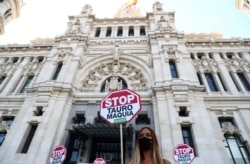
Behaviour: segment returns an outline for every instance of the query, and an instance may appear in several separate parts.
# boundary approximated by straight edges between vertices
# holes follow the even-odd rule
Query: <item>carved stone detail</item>
[[[172,28],[168,20],[165,19],[164,16],[161,16],[159,22],[158,20],[158,25],[157,30],[159,30],[161,32],[170,32],[174,30],[173,26]]]
[[[17,63],[10,63],[6,62],[8,63],[0,64],[0,72],[3,74],[9,74],[13,72],[17,69]]]
[[[242,71],[250,72],[250,64],[247,60],[240,58],[235,57],[237,56],[232,56],[232,58],[231,59],[227,59],[225,60],[225,64],[229,70],[233,71],[237,71],[244,72]]]
[[[207,58],[206,56],[202,56],[202,58],[200,59],[193,60],[193,63],[195,67],[196,71],[209,72],[217,72],[218,68],[218,66],[215,60]]]
[[[24,74],[35,74],[39,73],[40,70],[42,66],[42,63],[39,62],[37,58],[34,62],[29,63],[25,65],[24,70]]]
[[[118,69],[114,72],[114,64],[112,63],[101,63],[101,64],[92,70],[90,70],[87,76],[82,81],[82,85],[78,88],[82,91],[87,91],[87,92],[91,91],[96,90],[95,87],[97,87],[98,82],[105,77],[110,76],[114,76],[113,79],[114,81],[110,83],[111,82],[107,83],[106,81],[106,85],[109,85],[107,89],[111,90],[115,89],[112,87],[110,88],[110,84],[114,82],[114,84],[118,74],[126,76],[132,83],[131,85],[135,91],[145,91],[148,89],[147,84],[147,80],[143,75],[140,69],[138,69],[130,64],[131,63],[121,63],[118,65]],[[118,82],[116,80],[116,86],[115,88],[119,88],[120,84],[118,86]]]
[[[111,81],[106,80],[105,85],[105,92],[109,92],[117,90],[121,90],[122,88],[122,81],[121,79],[120,81],[118,76],[112,76],[110,80]]]
[[[72,49],[70,48],[61,48],[63,49],[58,49],[57,53],[55,55],[59,56],[58,57],[57,61],[58,59],[58,61],[62,61],[68,56],[73,54],[72,51]]]
[[[230,122],[226,122],[224,128],[223,126],[222,131],[224,134],[230,135],[237,134],[235,135],[240,135],[241,133],[241,132],[238,128],[231,124],[233,123]]]
[[[82,27],[82,23],[81,25],[80,19],[75,19],[77,20],[73,23],[74,22],[69,22],[68,25],[68,29],[66,33],[66,35],[72,35],[70,36],[81,34],[83,34]]]

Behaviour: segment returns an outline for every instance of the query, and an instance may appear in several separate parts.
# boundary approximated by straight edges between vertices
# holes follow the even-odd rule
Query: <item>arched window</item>
[[[4,18],[7,19],[8,19],[9,16],[10,18],[11,14],[11,9],[8,9],[4,14]]]
[[[108,78],[103,82],[103,83],[101,87],[101,92],[110,92],[116,90],[126,89],[127,88],[127,84],[125,80],[118,76],[112,76]]]

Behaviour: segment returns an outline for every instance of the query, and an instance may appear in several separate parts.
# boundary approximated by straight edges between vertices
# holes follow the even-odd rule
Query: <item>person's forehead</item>
[[[140,133],[140,134],[149,133],[151,134],[151,131],[148,129],[147,128],[143,129]]]

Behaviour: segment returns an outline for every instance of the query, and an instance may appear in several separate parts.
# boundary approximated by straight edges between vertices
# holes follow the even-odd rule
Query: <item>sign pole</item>
[[[122,127],[122,123],[120,123],[120,140],[121,144],[120,142],[121,148],[121,164],[123,164],[123,138]]]
[[[124,164],[123,143],[123,127],[122,123],[126,123],[130,121],[141,111],[142,107],[141,102],[140,95],[128,89],[126,89],[122,90],[114,91],[110,93],[101,101],[100,106],[100,115],[103,119],[109,123],[114,124],[120,124],[120,145],[121,151],[120,149],[121,155],[120,154],[121,159],[121,164]]]

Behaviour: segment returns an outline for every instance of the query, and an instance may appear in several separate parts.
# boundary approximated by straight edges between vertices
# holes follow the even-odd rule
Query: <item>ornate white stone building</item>
[[[241,11],[249,16],[250,16],[250,0],[235,0],[235,5],[236,9],[240,10]]]
[[[92,163],[98,157],[106,158],[108,164],[121,164],[119,125],[109,125],[99,117],[100,102],[110,91],[127,88],[141,94],[142,110],[131,122],[123,125],[124,164],[128,162],[133,156],[135,145],[136,132],[143,126],[148,126],[153,128],[157,134],[160,143],[162,155],[174,163],[173,154],[174,147],[178,144],[186,143],[193,147],[195,152],[195,158],[192,164],[250,164],[250,158],[250,67],[250,38],[223,39],[218,35],[206,37],[191,35],[185,35],[176,29],[174,12],[163,11],[162,3],[154,2],[152,11],[143,16],[134,5],[129,9],[121,8],[114,18],[99,19],[94,16],[90,5],[85,5],[79,15],[69,16],[68,26],[64,34],[56,37],[53,42],[34,42],[28,45],[0,45],[0,52],[0,158],[1,164],[44,164],[49,163],[51,153],[56,146],[61,145],[67,148],[67,157],[64,164],[75,164]],[[127,15],[131,11],[134,15]]]
[[[23,0],[0,0],[0,35],[4,33],[4,26],[10,21],[18,17],[19,17],[21,8],[23,5]]]

